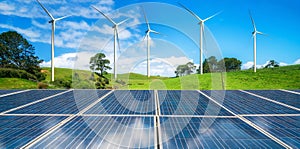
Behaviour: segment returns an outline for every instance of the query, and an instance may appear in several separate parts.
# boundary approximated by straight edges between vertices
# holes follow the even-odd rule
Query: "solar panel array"
[[[299,90],[290,91],[286,90],[246,90],[218,91],[164,90],[40,90],[0,90],[0,148],[171,148],[290,148],[300,148],[300,94]]]

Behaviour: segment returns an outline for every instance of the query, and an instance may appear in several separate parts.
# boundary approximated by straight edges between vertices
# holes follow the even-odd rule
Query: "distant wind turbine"
[[[150,75],[150,44],[151,40],[150,33],[160,34],[159,32],[155,31],[150,28],[150,25],[147,19],[146,14],[143,8],[142,8],[144,16],[147,26],[147,30],[145,31],[146,35],[145,34],[144,40],[146,37],[147,43],[147,76],[149,79]]]
[[[48,22],[52,24],[52,28],[51,41],[51,80],[53,83],[54,79],[54,45],[55,47],[54,42],[55,26],[56,21],[58,21],[71,16],[71,15],[66,16],[59,18],[55,19],[49,11],[41,4],[39,0],[36,1],[39,3],[39,4],[48,15],[48,16],[52,19]]]
[[[114,22],[111,18],[106,15],[97,8],[94,6],[90,6],[92,7],[101,14],[114,25],[112,27],[114,30],[114,78],[116,81],[117,77],[117,54],[116,50],[117,46],[118,43],[118,48],[120,49],[119,39],[118,30],[118,26],[122,24],[128,20],[129,19],[126,19],[118,23]]]
[[[252,23],[254,30],[252,33],[253,37],[253,45],[254,59],[254,72],[256,72],[256,36],[257,34],[264,35],[262,32],[257,31],[255,23],[253,18],[252,17],[250,10],[249,13]]]
[[[202,62],[203,58],[203,43],[204,27],[204,23],[214,17],[220,13],[220,12],[217,13],[205,19],[202,19],[193,12],[186,7],[180,3],[178,4],[182,7],[199,20],[199,23],[198,23],[200,26],[200,63],[199,61],[200,69],[200,73],[202,76],[203,72],[203,66]]]

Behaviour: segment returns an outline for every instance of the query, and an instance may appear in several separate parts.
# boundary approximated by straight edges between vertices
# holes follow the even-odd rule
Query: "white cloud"
[[[23,29],[9,25],[4,24],[0,24],[0,27],[3,28],[4,28],[16,31],[23,35],[24,35],[30,38],[31,39],[35,39],[40,37],[41,36],[40,32],[35,30],[31,28]]]
[[[241,69],[243,70],[252,68],[254,64],[253,61],[249,61],[249,62],[242,64],[242,68]],[[262,68],[266,66],[269,62],[270,61],[267,61],[263,64],[257,64],[257,68]],[[292,64],[288,64],[284,62],[279,62],[279,66],[287,66]],[[300,59],[298,60],[299,62],[300,65]],[[296,62],[293,64],[296,64],[297,60]]]
[[[77,58],[77,54],[75,53],[68,53],[64,54],[60,56],[54,58],[54,63],[55,67],[64,68],[69,68],[73,69],[74,68],[74,64]],[[44,62],[40,65],[43,67],[51,67],[51,61],[47,61],[49,62]]]
[[[300,64],[300,59],[299,59],[295,61],[294,64]]]

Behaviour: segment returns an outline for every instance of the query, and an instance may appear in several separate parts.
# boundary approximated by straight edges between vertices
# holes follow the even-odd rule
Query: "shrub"
[[[20,78],[29,80],[33,80],[36,81],[37,79],[37,77],[23,70],[20,70],[8,68],[0,68],[0,77],[3,78]]]
[[[58,87],[62,87],[67,89],[71,88],[72,82],[71,80],[67,79],[57,79],[53,82],[52,83],[52,84]]]
[[[47,89],[48,88],[48,84],[42,82],[38,82],[37,87],[39,89]]]

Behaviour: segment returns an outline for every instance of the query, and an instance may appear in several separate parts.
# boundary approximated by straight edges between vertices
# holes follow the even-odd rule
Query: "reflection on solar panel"
[[[174,118],[170,117],[163,117],[160,119],[168,119],[162,121],[168,121],[171,123],[165,123],[161,124],[162,128],[161,127],[162,134],[163,148],[167,148],[171,149],[178,148],[253,148],[251,147],[260,148],[282,148],[279,144],[269,138],[261,133],[250,126],[245,124],[244,122],[237,118],[221,118],[213,119],[211,120],[215,122],[210,126],[206,126],[205,123],[200,123],[205,119],[210,119],[212,118],[194,118],[190,119],[179,117]],[[180,132],[176,132],[176,129],[181,129],[180,126],[183,121],[187,121],[188,123]]]
[[[139,148],[154,148],[154,132],[153,117],[129,117],[124,116],[120,117],[77,117],[69,122],[65,125],[51,134],[51,135],[41,141],[32,148],[77,148],[75,147],[84,148],[126,148],[130,147]]]
[[[300,109],[298,109],[300,95],[287,91],[227,91],[223,100],[224,91],[172,91],[134,90],[130,91],[124,90],[28,90],[24,91],[0,91],[0,134],[0,148],[118,148],[291,148],[300,148]]]
[[[295,114],[299,113],[299,111],[291,109],[292,108],[285,107],[281,105],[265,100],[243,92],[237,91],[226,91],[226,95],[223,103],[225,107],[227,107],[232,111],[237,114]],[[210,95],[210,91],[202,91],[208,95]]]
[[[61,121],[64,117],[55,117],[33,116],[0,116],[0,135],[0,148],[19,148],[21,147],[44,132],[48,130],[55,125]]]
[[[160,105],[161,114],[164,115],[216,115],[223,115],[227,116],[232,115],[227,111],[222,108],[213,102],[209,103],[209,99],[195,91],[158,91],[159,95],[160,103],[161,107]]]
[[[267,91],[265,90],[252,90],[254,91],[249,91],[249,92],[262,96],[269,98],[273,100],[278,101],[282,103],[284,103],[295,107],[300,108],[300,94],[295,94],[282,91],[274,90]]]
[[[254,123],[263,128],[270,133],[282,140],[289,145],[294,148],[299,148],[300,146],[300,116],[288,116],[276,117],[272,117],[268,116],[270,117],[246,117]]]
[[[93,107],[88,111],[87,110],[86,114],[139,114],[154,115],[155,111],[154,96],[154,92],[152,91],[141,91],[134,90],[130,91],[116,91],[112,94],[105,98],[100,102]]]

